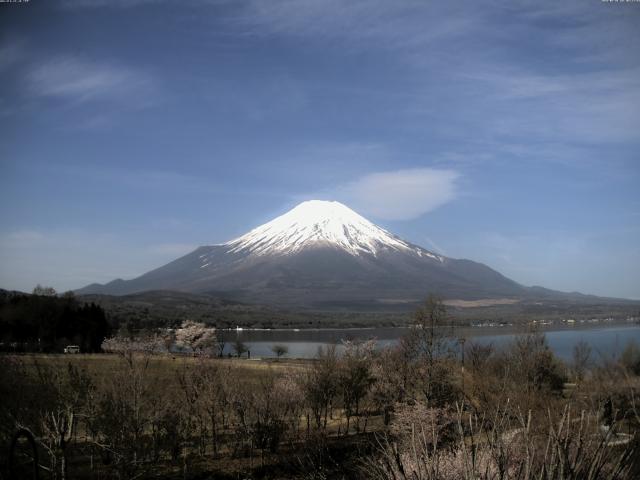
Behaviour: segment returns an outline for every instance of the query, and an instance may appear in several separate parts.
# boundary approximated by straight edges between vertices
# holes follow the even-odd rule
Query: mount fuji
[[[417,302],[432,291],[448,299],[470,300],[527,297],[531,289],[518,284],[485,265],[468,260],[448,258],[408,242],[377,226],[339,202],[312,200],[301,203],[283,215],[250,231],[244,235],[223,244],[203,246],[180,258],[131,280],[118,279],[106,284],[93,284],[79,290],[79,294],[125,295],[152,290],[169,290],[223,296],[234,300],[271,305],[317,308],[332,307],[362,307],[392,305]]]

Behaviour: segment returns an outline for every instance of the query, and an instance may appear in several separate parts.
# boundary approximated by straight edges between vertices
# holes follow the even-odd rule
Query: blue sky
[[[174,2],[155,0],[34,0],[22,4],[0,4],[0,288],[31,290],[37,282],[65,290],[119,277],[130,278],[173,259],[198,245],[224,242],[310,198],[337,199],[403,238],[446,255],[482,261],[522,284],[640,299],[640,3],[545,1],[426,2],[422,1],[201,0]]]

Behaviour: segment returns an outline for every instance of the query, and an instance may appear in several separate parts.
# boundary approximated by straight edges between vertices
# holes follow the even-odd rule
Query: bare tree
[[[227,379],[239,376],[232,365],[221,366],[218,362],[204,359],[199,362],[195,373],[201,377],[200,386],[199,407],[202,414],[206,415],[209,426],[210,435],[214,453],[217,454],[220,448],[221,442],[223,437],[222,432],[227,426],[231,408],[230,391],[229,385]]]
[[[442,365],[441,361],[452,353],[452,338],[453,332],[446,308],[441,298],[430,294],[424,305],[416,311],[413,327],[411,333],[414,337],[414,344],[421,363],[423,374],[422,378],[424,394],[428,402],[440,402],[441,383],[447,380],[448,374],[448,367]]]
[[[39,414],[41,423],[35,431],[41,433],[35,436],[38,442],[46,448],[51,460],[51,469],[55,478],[66,479],[68,475],[67,449],[76,432],[78,420],[83,414],[88,397],[93,387],[92,380],[86,371],[68,364],[66,370],[62,370],[35,362],[41,407]]]
[[[34,295],[43,296],[56,296],[57,294],[56,290],[54,288],[40,285],[41,284],[37,284],[37,285],[33,290],[32,294]]]
[[[404,372],[407,366],[404,362],[401,353],[401,347],[384,348],[375,358],[372,364],[371,370],[371,374],[374,380],[371,386],[371,395],[373,404],[376,409],[383,414],[383,422],[386,427],[389,423],[391,418],[391,414],[396,404],[403,401],[407,393],[407,381]]]
[[[220,329],[216,329],[216,353],[218,357],[222,357],[224,355],[224,351],[226,346],[226,340],[225,336],[224,331]]]
[[[590,361],[591,351],[591,347],[585,341],[581,340],[574,346],[573,351],[573,366],[574,375],[577,381],[581,381],[584,377],[586,371],[588,367]]]
[[[235,352],[237,357],[240,358],[244,353],[248,352],[248,349],[244,342],[238,337],[232,345],[233,349]]]
[[[379,444],[379,456],[373,456],[364,468],[367,477],[376,480],[426,480],[563,479],[607,480],[633,478],[631,471],[637,447],[631,442],[619,446],[615,426],[605,432],[600,429],[597,412],[583,411],[576,413],[568,406],[561,410],[557,419],[551,416],[546,419],[547,428],[539,432],[533,430],[536,423],[545,424],[545,418],[537,423],[530,413],[523,415],[520,411],[497,406],[484,417],[467,416],[461,404],[450,414],[431,409],[421,412],[420,404],[401,414],[401,427],[394,437],[384,436]]]
[[[275,354],[278,359],[287,354],[288,352],[288,347],[284,345],[273,345],[271,348],[272,352]]]
[[[564,381],[564,373],[561,368],[560,363],[549,349],[544,333],[532,328],[528,333],[517,336],[508,354],[508,358],[513,367],[512,373],[513,378],[528,397],[532,397],[533,392],[545,388],[557,391],[562,389]]]
[[[348,434],[350,427],[350,420],[354,415],[357,420],[356,427],[356,431],[359,431],[359,424],[360,404],[362,400],[368,392],[374,380],[371,372],[372,358],[373,352],[375,345],[375,341],[359,342],[349,341],[345,343],[345,349],[344,354],[339,362],[339,385],[342,396],[344,410],[347,422],[346,428],[344,434]]]
[[[145,447],[145,433],[151,425],[152,419],[150,404],[154,383],[149,374],[150,357],[148,353],[141,354],[126,350],[120,356],[120,361],[116,368],[112,369],[103,381],[95,414],[91,420],[90,429],[96,433],[96,444],[110,460],[120,478],[133,478],[139,475],[144,465],[144,456],[152,450]]]
[[[316,429],[326,429],[332,402],[337,394],[338,390],[338,358],[335,344],[325,348],[320,347],[315,361],[309,369],[305,373],[302,389],[304,393],[307,405],[315,422]]]
[[[275,453],[287,431],[290,427],[294,426],[299,416],[299,405],[295,405],[301,397],[295,395],[294,384],[276,376],[273,372],[269,371],[262,377],[251,393],[251,400],[249,404],[250,432],[253,442],[261,451],[263,461],[265,449]]]
[[[67,367],[42,363],[34,358],[33,363],[20,359],[14,359],[3,356],[0,359],[0,441],[0,455],[4,454],[4,442],[8,447],[16,431],[22,431],[47,453],[51,478],[64,480],[69,477],[68,468],[68,450],[77,432],[79,420],[86,416],[88,400],[94,387],[93,382],[86,370],[68,364]],[[3,473],[4,461],[0,466],[0,478]]]
[[[468,342],[465,348],[466,362],[470,369],[476,372],[481,372],[486,366],[489,360],[494,353],[495,349],[492,343],[487,344],[483,344],[475,342]]]
[[[625,347],[620,357],[620,363],[627,369],[636,375],[640,375],[640,347],[634,340],[630,340]]]

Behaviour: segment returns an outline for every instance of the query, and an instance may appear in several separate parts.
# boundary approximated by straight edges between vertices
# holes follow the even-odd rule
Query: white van
[[[75,354],[80,353],[80,347],[76,345],[69,345],[64,348],[64,353],[67,354]]]

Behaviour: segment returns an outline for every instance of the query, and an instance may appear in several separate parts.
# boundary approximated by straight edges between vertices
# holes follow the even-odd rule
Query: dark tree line
[[[72,294],[66,294],[60,297],[35,291],[33,295],[13,293],[0,296],[0,349],[6,351],[29,351],[58,352],[68,344],[79,345],[82,352],[98,352],[103,340],[112,332],[103,309],[94,303],[88,304],[80,304]]]

